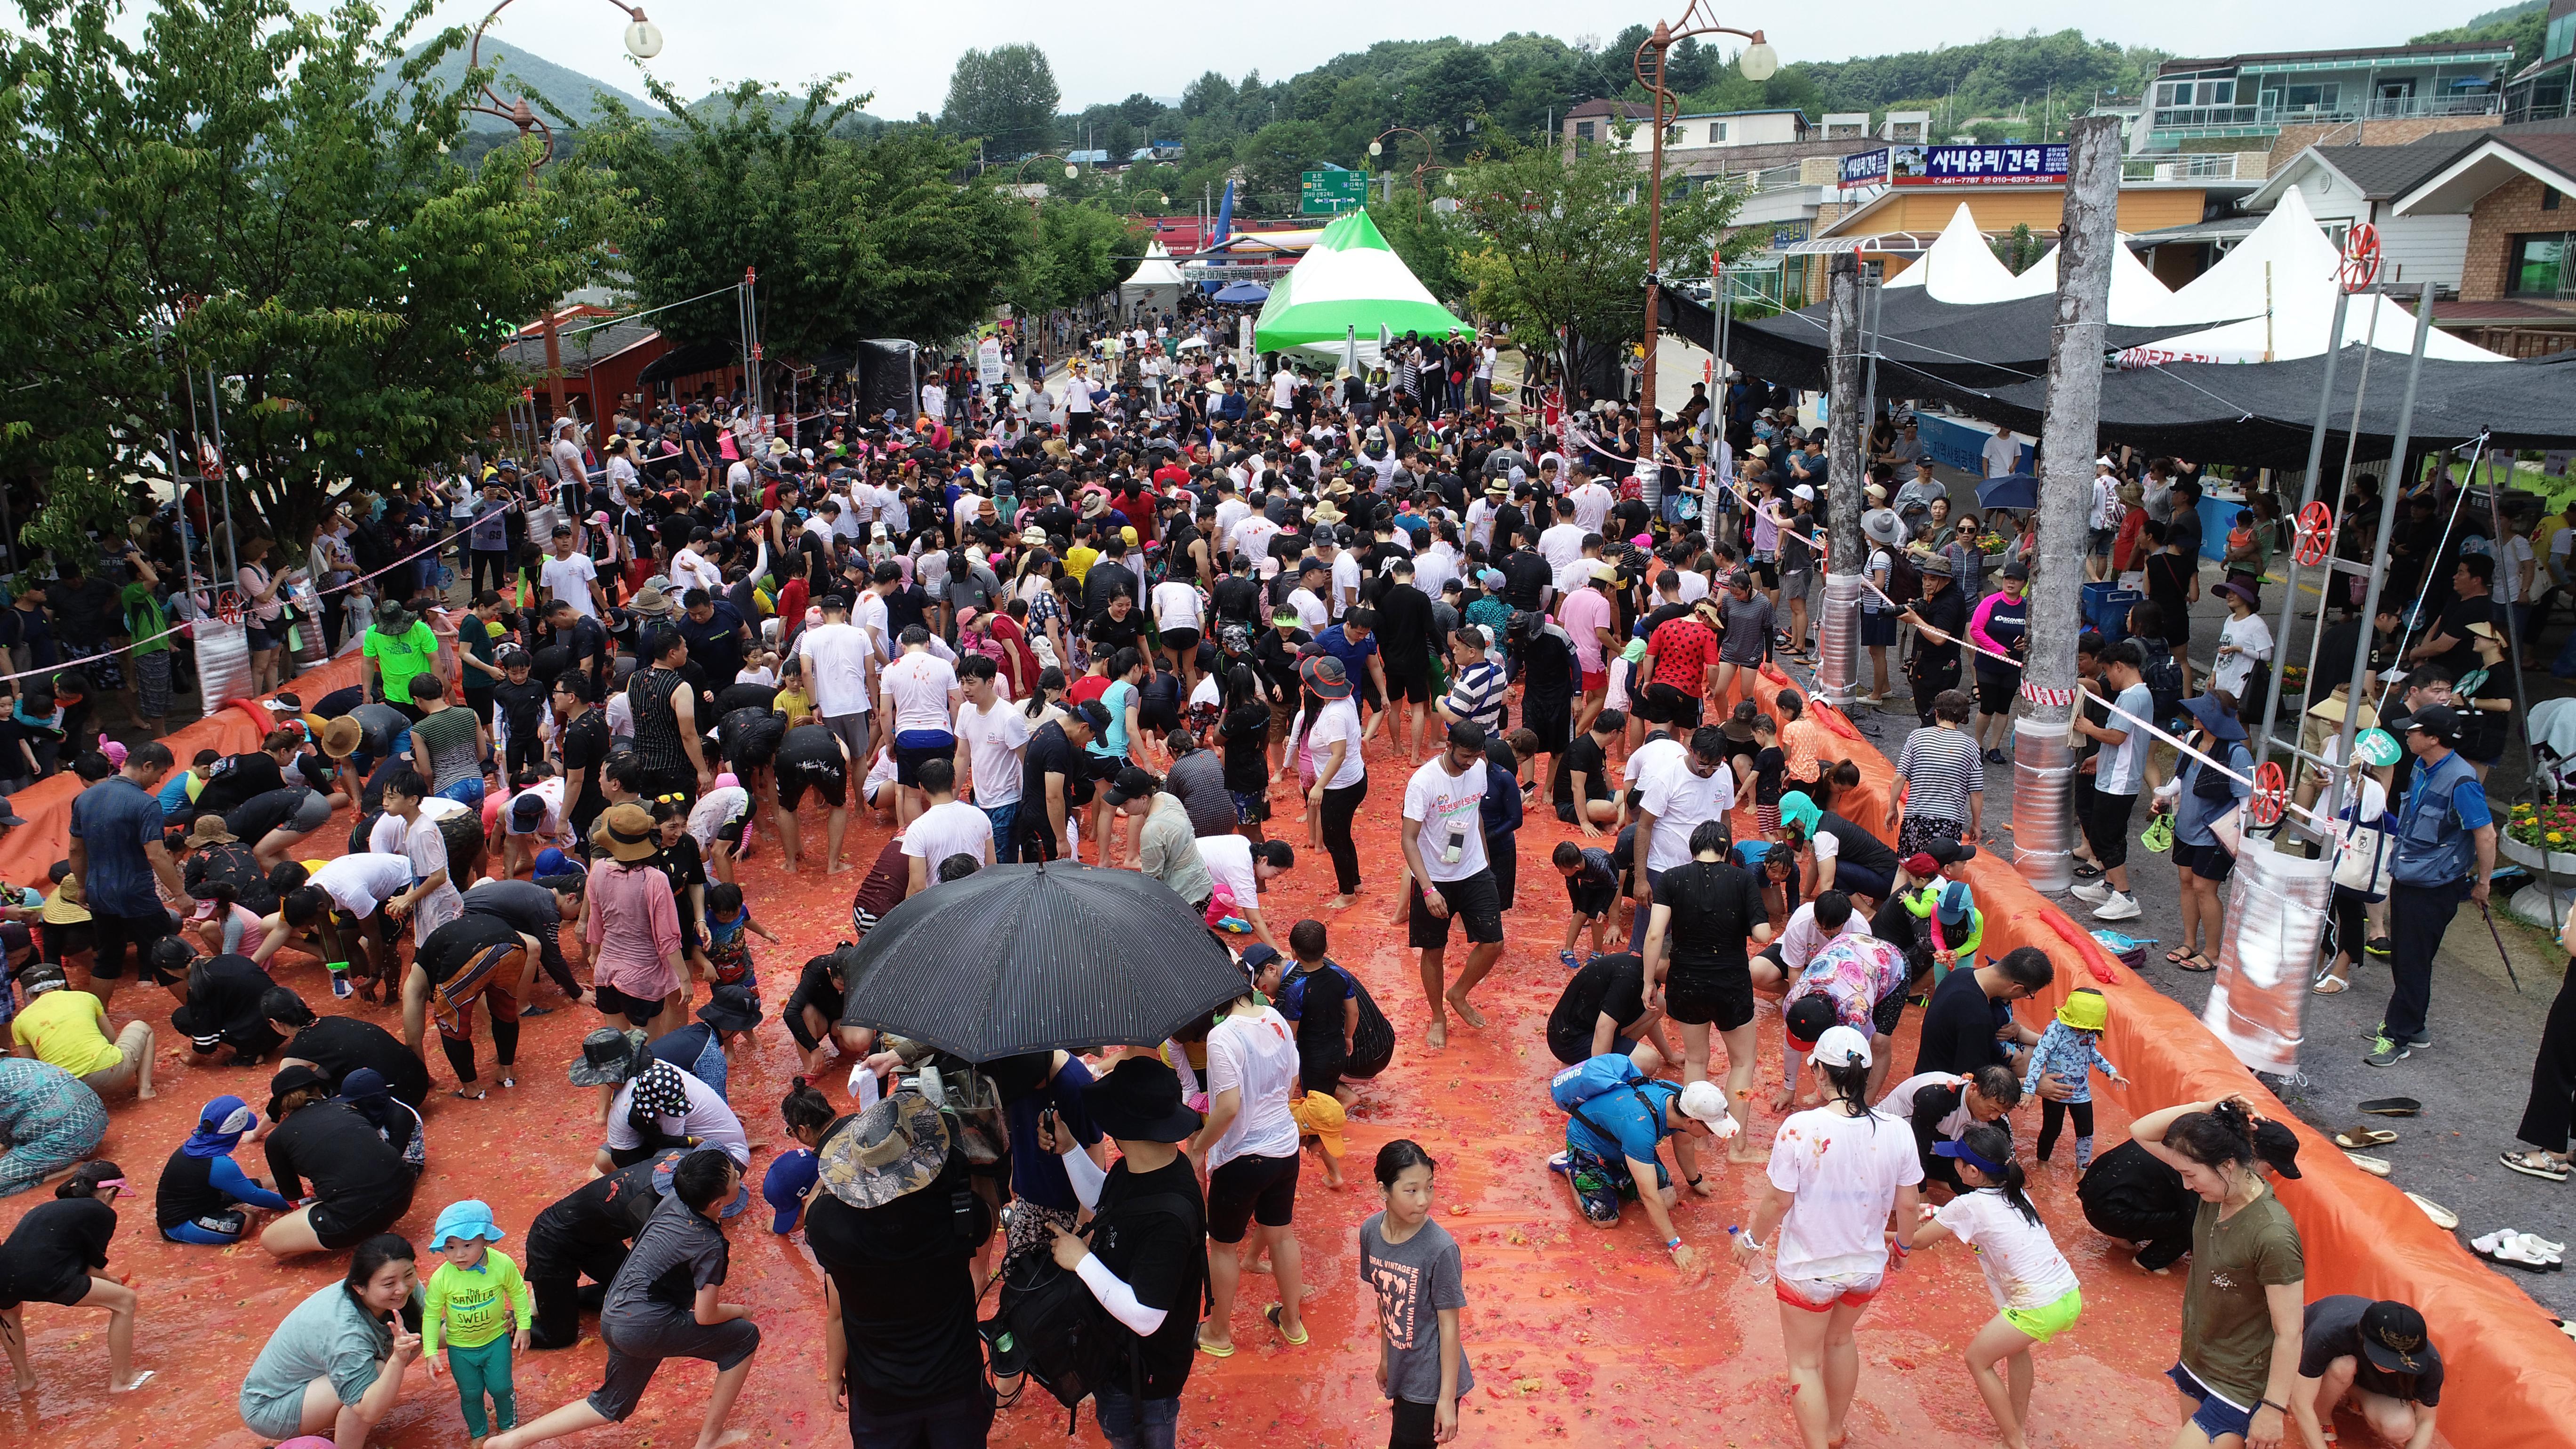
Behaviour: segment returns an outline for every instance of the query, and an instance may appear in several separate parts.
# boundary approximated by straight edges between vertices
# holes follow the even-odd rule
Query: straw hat
[[[363,737],[363,726],[352,717],[344,715],[325,722],[322,727],[319,740],[321,749],[327,757],[335,759],[344,758],[354,752]]]
[[[635,863],[649,858],[661,848],[652,814],[641,805],[629,802],[613,806],[602,816],[599,829],[603,837],[600,841],[615,859],[622,863]]]
[[[639,616],[656,618],[666,616],[674,611],[674,607],[661,589],[649,584],[637,591],[627,605],[628,611]]]
[[[229,832],[221,815],[204,814],[196,817],[184,844],[186,849],[192,850],[210,844],[238,842],[238,837]]]

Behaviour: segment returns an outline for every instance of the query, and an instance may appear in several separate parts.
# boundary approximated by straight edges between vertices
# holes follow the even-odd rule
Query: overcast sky
[[[870,111],[892,119],[940,109],[954,59],[966,48],[1017,42],[1038,43],[1050,57],[1068,110],[1137,93],[1175,97],[1189,79],[1212,67],[1235,79],[1256,66],[1267,79],[1283,78],[1375,41],[1456,35],[1481,42],[1514,30],[1605,38],[1631,23],[1652,23],[1660,12],[1642,8],[1489,0],[1473,6],[1390,7],[1379,0],[1299,0],[1282,10],[1181,4],[1080,6],[1022,0],[945,0],[939,4],[835,6],[807,0],[645,0],[667,41],[654,70],[685,96],[749,76],[790,85],[845,71],[853,91],[874,93]],[[1718,12],[1731,23],[1764,28],[1784,60],[1831,60],[1975,41],[2008,23],[2014,30],[2079,28],[2092,37],[2198,55],[2390,44],[2493,8],[2490,0],[2407,5],[2394,0],[2347,0],[2331,5],[2249,4],[2242,0],[2164,0],[2103,5],[2082,0],[2021,0],[2010,6],[1923,3],[1919,0],[1840,0],[1834,4],[1721,5]],[[631,91],[641,90],[619,42],[623,21],[603,0],[518,0],[493,31],[540,55]],[[436,11],[436,22],[472,25],[488,7],[487,0],[453,0]]]

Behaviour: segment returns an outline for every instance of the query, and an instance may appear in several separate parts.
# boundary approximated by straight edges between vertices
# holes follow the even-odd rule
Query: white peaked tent
[[[2166,313],[2174,294],[2125,244],[2114,247],[2108,320],[2114,326],[2157,326],[2169,321]],[[2009,296],[2020,297],[2054,294],[2058,285],[2058,249],[2053,247],[2015,280],[2016,288]]]
[[[1149,244],[1148,252],[1135,273],[1120,285],[1120,302],[1129,309],[1143,302],[1164,310],[1175,309],[1184,283],[1181,273],[1168,252],[1158,239]]]
[[[1923,286],[1935,301],[1972,306],[2028,294],[2014,291],[2018,280],[1995,254],[1984,235],[1977,227],[1966,204],[1960,204],[1941,234],[1917,262],[1886,282],[1888,287]]]
[[[2335,295],[2340,285],[2340,251],[2317,224],[2298,188],[2291,186],[2261,224],[2207,272],[2176,292],[2155,322],[2177,325],[2221,323],[2163,339],[2156,344],[2154,361],[2260,362],[2317,356],[2329,347]],[[2402,354],[2412,350],[2417,320],[2383,296],[2354,296],[2349,307],[2342,342],[2361,342]],[[2502,356],[2435,329],[2426,340],[2426,357],[2445,360],[2504,361]]]

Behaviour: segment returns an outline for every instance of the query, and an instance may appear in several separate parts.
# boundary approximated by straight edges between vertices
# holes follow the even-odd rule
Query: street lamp
[[[535,114],[524,95],[506,102],[485,83],[480,88],[489,104],[464,106],[464,110],[509,121],[524,140],[533,127],[541,133],[544,149],[529,164],[527,178],[530,191],[536,190],[538,169],[553,158],[554,142],[551,126]],[[567,416],[559,333],[554,302],[547,302],[541,322],[550,397],[556,419]],[[629,17],[622,37],[627,51],[640,60],[650,60],[663,49],[663,34],[639,6],[626,4],[623,0],[607,0]],[[469,71],[479,70],[479,46],[485,30],[514,0],[500,0],[475,28],[469,47]]]
[[[1387,137],[1403,134],[1413,135],[1425,145],[1424,160],[1413,169],[1412,178],[1418,191],[1427,199],[1427,193],[1424,188],[1423,177],[1428,171],[1445,169],[1434,165],[1433,159],[1436,149],[1436,137],[1409,127],[1395,126],[1382,132],[1368,144],[1368,153],[1373,162],[1384,154],[1384,143]]]
[[[1660,208],[1665,130],[1679,103],[1664,83],[1670,46],[1685,38],[1714,34],[1738,35],[1750,42],[1738,58],[1738,68],[1745,78],[1760,83],[1778,72],[1778,56],[1759,30],[1748,31],[1716,23],[1703,9],[1704,0],[1690,0],[1678,26],[1660,21],[1635,53],[1634,71],[1651,98],[1651,146],[1643,355],[1641,374],[1640,417],[1645,428],[1655,429],[1658,422],[1656,402],[1656,358],[1659,327]]]
[[[1063,175],[1068,182],[1078,180],[1080,173],[1078,165],[1063,155],[1056,153],[1037,153],[1026,157],[1014,168],[1013,185],[1020,185],[1020,178],[1029,164],[1036,161],[1049,160],[1063,162]],[[1038,208],[1039,200],[1035,197],[1029,197],[1034,210]]]

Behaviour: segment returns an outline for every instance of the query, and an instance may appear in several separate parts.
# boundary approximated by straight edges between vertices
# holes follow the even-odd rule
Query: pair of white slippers
[[[2564,1244],[2543,1239],[2537,1235],[2506,1228],[2472,1239],[2469,1245],[2478,1256],[2491,1262],[2513,1266],[2531,1272],[2559,1271],[2563,1269]]]

